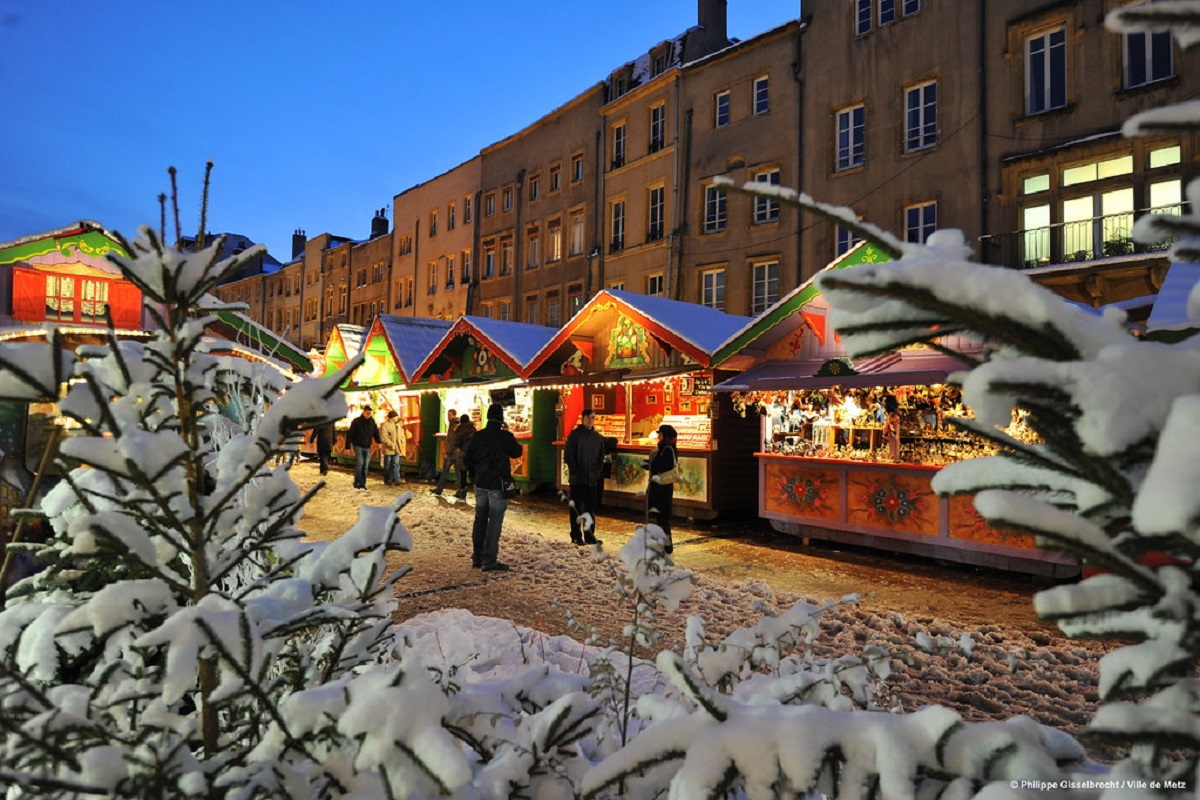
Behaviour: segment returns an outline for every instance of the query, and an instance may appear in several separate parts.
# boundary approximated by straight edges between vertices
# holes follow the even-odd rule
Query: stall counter
[[[1037,549],[1033,535],[993,528],[975,511],[971,496],[939,497],[931,487],[932,478],[942,467],[795,456],[759,452],[759,516],[768,519],[776,530],[809,538],[825,539],[994,568],[1061,577],[1077,574],[1079,565],[1065,555]]]
[[[690,449],[677,447],[680,477],[674,485],[674,507],[676,515],[702,519],[714,519],[718,512],[713,506],[710,478],[716,453],[707,449]],[[627,508],[644,509],[649,472],[642,466],[656,448],[650,445],[618,444],[613,460],[611,477],[605,480],[605,503]],[[558,487],[564,490],[568,489],[568,472],[563,459],[563,440],[555,443],[558,460]]]

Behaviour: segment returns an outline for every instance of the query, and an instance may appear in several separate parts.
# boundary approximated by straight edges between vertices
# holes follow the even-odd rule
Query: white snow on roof
[[[1200,322],[1189,316],[1187,307],[1189,295],[1195,286],[1200,285],[1200,264],[1188,263],[1172,263],[1159,291],[1146,325],[1148,331],[1194,327],[1200,326]]]
[[[354,356],[360,351],[367,334],[368,329],[362,326],[353,325],[346,323],[341,323],[336,325],[336,329],[342,340],[347,356]]]
[[[428,356],[438,344],[452,325],[452,321],[439,319],[388,315],[381,315],[377,318],[398,362],[398,366],[405,381],[409,380],[412,373]]]
[[[521,367],[525,367],[558,332],[558,329],[536,324],[501,320],[485,317],[465,316],[461,318],[492,342]]]
[[[600,294],[607,294],[633,309],[640,312],[698,349],[710,355],[731,335],[745,326],[753,318],[730,314],[702,305],[660,297],[643,295],[616,289],[605,289]]]

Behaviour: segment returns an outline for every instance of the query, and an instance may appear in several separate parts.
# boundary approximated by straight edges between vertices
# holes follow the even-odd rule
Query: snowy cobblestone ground
[[[934,702],[953,708],[969,719],[999,719],[1018,714],[1077,733],[1095,710],[1097,660],[1110,646],[1066,640],[1053,628],[1034,622],[1031,614],[1017,616],[1000,609],[996,619],[986,619],[986,596],[973,615],[941,614],[938,608],[959,606],[952,597],[941,603],[907,603],[896,609],[868,596],[859,606],[841,606],[826,613],[820,638],[812,647],[819,656],[853,653],[874,642],[887,648],[894,656],[890,693],[906,712]],[[512,573],[483,573],[470,567],[471,504],[430,494],[428,483],[409,482],[398,488],[415,496],[400,514],[413,536],[414,552],[394,555],[393,567],[411,566],[413,571],[397,583],[397,622],[439,609],[462,608],[481,616],[499,617],[549,635],[569,634],[582,641],[587,635],[568,627],[566,609],[582,624],[594,627],[604,642],[619,635],[631,614],[612,594],[614,564],[589,548],[576,548],[566,540],[566,509],[542,498],[523,498],[511,503],[501,543],[501,559],[513,567]],[[714,571],[702,548],[676,547],[678,565],[698,571],[696,587],[677,613],[660,620],[666,647],[679,648],[687,615],[701,615],[714,638],[801,600],[819,603],[861,588],[849,584],[835,593],[811,597],[771,588],[784,581],[739,579],[736,570]],[[327,485],[309,506],[300,526],[313,538],[335,537],[353,523],[359,503],[381,505],[395,498],[395,487],[385,487],[374,473],[365,492],[352,490],[350,473],[335,469],[326,477]],[[633,532],[634,514],[613,512],[623,520],[602,519],[603,551],[614,554]],[[301,488],[311,487],[320,477],[314,464],[301,462],[292,471]],[[699,535],[682,525],[676,534],[677,545]],[[514,626],[513,647],[532,644]]]

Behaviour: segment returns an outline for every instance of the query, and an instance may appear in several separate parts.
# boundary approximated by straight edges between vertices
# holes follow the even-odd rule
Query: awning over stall
[[[926,349],[915,349],[891,353],[859,361],[842,358],[765,362],[713,387],[713,391],[723,392],[742,391],[780,391],[828,388],[834,386],[857,388],[881,386],[906,386],[945,383],[950,375],[968,367],[965,362],[939,352]]]

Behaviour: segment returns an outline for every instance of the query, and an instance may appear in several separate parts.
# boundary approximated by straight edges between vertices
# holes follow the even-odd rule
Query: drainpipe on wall
[[[682,281],[675,279],[673,266],[679,223],[679,192],[681,147],[680,142],[681,104],[682,98],[680,72],[674,78],[675,101],[673,135],[673,143],[674,151],[672,163],[672,223],[668,237],[668,247],[664,270],[666,278],[666,296],[671,299],[679,299]]]
[[[464,304],[464,314],[471,315],[473,302],[475,301],[479,283],[480,266],[478,262],[478,256],[480,252],[480,237],[478,215],[481,192],[477,190],[470,202],[472,203],[472,261],[471,270],[467,286],[466,296]]]
[[[678,237],[676,276],[676,285],[681,284],[684,270],[684,243],[686,242],[688,225],[687,220],[688,193],[690,182],[693,109],[689,108],[685,116],[685,128],[683,132],[683,177],[677,203],[679,225],[675,233]]]
[[[517,174],[515,180],[515,212],[513,252],[513,276],[512,280],[513,294],[513,312],[511,318],[515,321],[522,321],[523,303],[520,295],[521,289],[520,277],[524,269],[524,256],[522,222],[523,200],[523,183],[526,171],[523,167]]]
[[[986,48],[987,44],[986,31],[986,12],[984,0],[979,0],[977,13],[979,14],[978,27],[978,101],[977,121],[979,132],[978,140],[980,167],[981,214],[980,221],[980,242],[985,241],[990,232],[989,217],[990,193],[988,189],[988,152],[986,138],[987,123],[986,110],[987,87]]]

